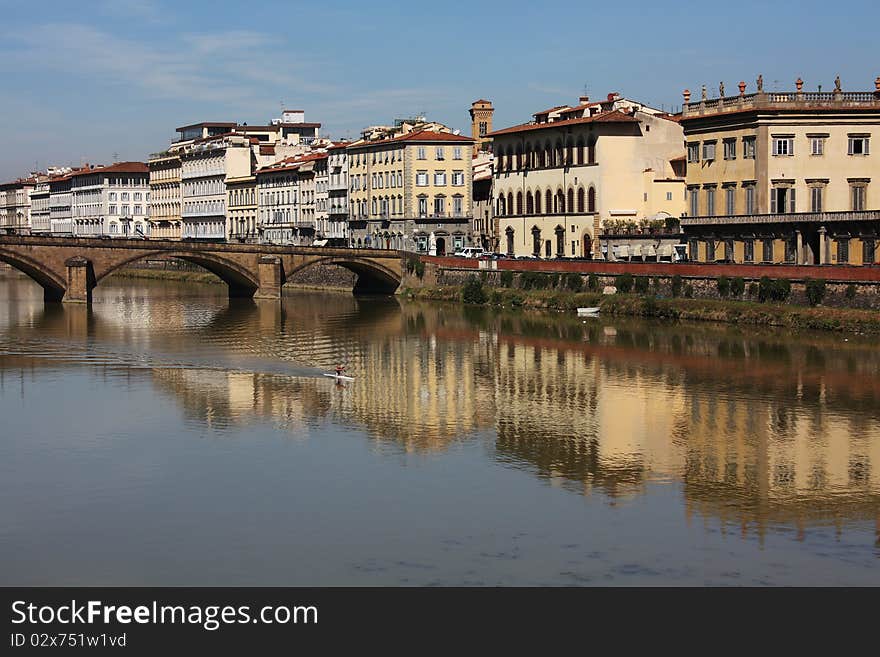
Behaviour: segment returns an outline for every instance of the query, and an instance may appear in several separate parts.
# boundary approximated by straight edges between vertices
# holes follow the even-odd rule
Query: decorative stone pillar
[[[796,240],[795,263],[799,265],[804,264],[803,243],[803,238],[802,234],[800,230],[795,231]]]
[[[65,261],[67,272],[67,289],[62,301],[70,303],[91,303],[92,291],[95,284],[94,279],[94,273],[90,261],[83,257],[78,256],[74,256]]]
[[[258,269],[259,287],[254,295],[255,299],[267,299],[280,300],[283,281],[282,282],[281,259],[275,256],[266,255],[259,258]]]
[[[819,239],[819,252],[818,256],[820,265],[826,264],[828,259],[827,253],[827,249],[826,230],[824,226],[821,226],[818,231]]]

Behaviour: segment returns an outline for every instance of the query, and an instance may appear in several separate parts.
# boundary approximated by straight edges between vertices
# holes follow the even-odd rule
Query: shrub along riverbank
[[[579,307],[600,307],[602,315],[648,317],[661,319],[711,321],[805,329],[829,330],[858,333],[880,333],[880,311],[816,306],[798,306],[784,303],[790,296],[789,281],[761,280],[749,294],[756,300],[714,299],[699,299],[678,296],[668,297],[651,294],[651,286],[625,274],[617,280],[617,294],[603,294],[597,291],[580,292],[580,279],[557,278],[551,289],[545,289],[544,281],[536,278],[547,274],[520,277],[520,287],[491,287],[484,284],[479,276],[470,276],[463,286],[444,286],[401,290],[400,294],[413,298],[459,302],[474,305],[573,312]],[[719,281],[719,288],[728,288],[723,297],[742,295],[741,280]],[[810,303],[819,303],[824,282],[807,283],[807,296]],[[688,293],[680,281],[672,281],[674,292]],[[588,287],[596,287],[590,280]],[[501,282],[512,284],[512,279]]]

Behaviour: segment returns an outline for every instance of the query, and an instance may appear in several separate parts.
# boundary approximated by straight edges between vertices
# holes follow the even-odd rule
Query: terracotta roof
[[[342,142],[338,142],[331,144],[333,145],[328,146],[328,150],[338,150],[343,149],[350,145],[353,142],[344,141],[340,141]]]
[[[602,104],[599,102],[591,102],[589,103],[581,104],[576,106],[570,107],[560,112],[561,115],[574,113],[578,111],[581,111],[587,108],[597,106]]]
[[[298,123],[282,123],[276,124],[282,127],[292,127],[315,128],[320,128],[322,124],[320,123],[313,123],[302,122]]]
[[[567,105],[559,105],[561,106],[556,106],[547,110],[539,112],[533,113],[532,116],[537,116],[554,112],[558,110],[562,110],[570,107]]]
[[[149,168],[147,164],[142,162],[131,162],[121,162],[106,166],[98,166],[87,169],[75,170],[66,176],[70,178],[87,175],[94,173],[149,173]]]
[[[389,143],[412,142],[426,142],[426,143],[447,141],[463,143],[474,143],[473,139],[464,135],[426,130],[420,130],[411,132],[407,134],[389,139],[373,140],[374,141],[361,140],[350,145],[349,148],[357,148],[388,144]]]
[[[613,110],[595,116],[549,122],[545,123],[533,123],[523,124],[492,132],[488,136],[495,136],[521,132],[525,132],[546,129],[559,128],[573,125],[589,123],[626,123],[639,122],[639,120],[618,110]]]
[[[259,151],[261,155],[271,155],[275,154],[275,146],[272,144],[261,144]]]
[[[478,103],[486,103],[491,104],[491,101],[490,101],[483,99],[478,99],[471,104],[474,105]]]

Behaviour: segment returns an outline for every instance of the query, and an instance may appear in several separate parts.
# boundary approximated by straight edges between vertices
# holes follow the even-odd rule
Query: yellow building
[[[581,97],[575,107],[559,106],[534,114],[532,122],[492,132],[495,162],[493,195],[502,251],[517,256],[602,258],[603,249],[596,240],[605,221],[678,216],[684,209],[684,174],[674,163],[683,153],[681,126],[666,113],[610,93],[604,101],[590,102],[588,97]]]
[[[880,77],[875,81],[875,92],[843,92],[837,79],[833,91],[805,92],[801,78],[795,83],[796,92],[766,92],[759,76],[756,93],[746,93],[746,82],[738,83],[739,95],[724,96],[724,85],[720,85],[718,98],[707,99],[704,86],[701,99],[693,102],[687,90],[680,120],[687,144],[687,215],[681,223],[688,236],[691,257],[700,261],[752,262],[814,264],[872,264],[878,261],[875,244],[880,223],[880,189],[876,180],[880,171],[880,157],[870,151],[880,135]]]
[[[241,241],[258,241],[259,236],[258,231],[257,181],[255,175],[251,174],[237,177],[231,177],[226,180],[228,227],[228,233],[231,239]]]
[[[151,239],[180,239],[181,233],[181,161],[178,153],[170,152],[152,154],[148,162],[150,172],[149,176],[150,192],[150,230],[149,234]]]
[[[471,138],[436,129],[421,129],[417,127],[404,134],[376,139],[364,138],[347,146],[349,177],[350,238],[352,246],[395,248],[434,254],[451,253],[455,250],[474,243],[471,230],[472,196]]]

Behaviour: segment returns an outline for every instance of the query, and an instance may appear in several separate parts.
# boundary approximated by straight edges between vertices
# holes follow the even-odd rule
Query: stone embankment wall
[[[672,277],[677,274],[682,278],[680,295],[704,299],[729,299],[758,300],[757,286],[761,275],[773,279],[788,279],[791,283],[790,304],[807,305],[804,279],[798,279],[797,274],[803,275],[805,267],[772,266],[740,268],[733,266],[719,269],[720,274],[706,267],[701,276],[699,266],[656,265],[642,274],[636,267],[629,271],[635,277],[644,276],[648,282],[648,294],[667,297],[672,296]],[[469,261],[459,258],[425,258],[422,278],[408,272],[401,285],[411,288],[461,286],[470,275],[479,275],[487,286],[504,286],[502,276],[512,277],[512,287],[520,287],[519,280],[526,271],[536,271],[558,276],[558,289],[565,289],[565,277],[569,274],[581,275],[583,291],[588,290],[588,276],[593,273],[597,280],[597,292],[616,284],[618,273],[602,272],[602,263],[545,263],[538,261],[501,261],[496,264],[505,266],[495,270],[478,268],[477,261]],[[880,269],[868,267],[809,267],[811,278],[826,280],[826,292],[822,302],[823,306],[874,309],[880,309]],[[719,276],[743,278],[746,290],[740,297],[722,296],[717,288]],[[656,273],[647,273],[654,268]]]

